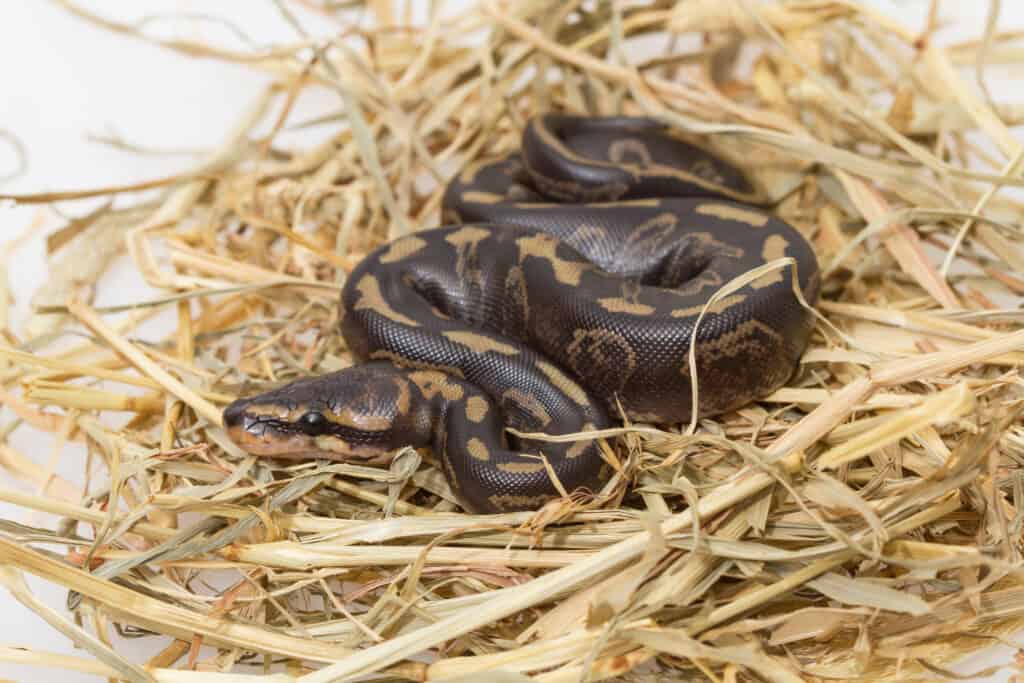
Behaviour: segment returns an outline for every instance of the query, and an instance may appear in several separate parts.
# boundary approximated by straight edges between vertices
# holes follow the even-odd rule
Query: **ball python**
[[[759,196],[741,172],[652,119],[619,117],[598,118],[548,114],[527,121],[519,150],[466,167],[445,187],[442,227],[406,235],[369,253],[349,274],[340,297],[340,330],[358,364],[337,372],[298,380],[270,392],[234,401],[222,413],[230,438],[253,455],[281,457],[316,457],[382,464],[400,447],[431,448],[463,508],[479,513],[534,509],[565,491],[598,491],[611,473],[595,439],[560,442],[511,436],[506,427],[528,434],[571,434],[614,426],[616,416],[656,423],[680,422],[692,416],[689,347],[698,315],[704,312],[695,337],[700,416],[733,410],[782,386],[793,373],[813,327],[812,313],[795,296],[793,275],[807,304],[816,301],[819,277],[815,254],[797,229],[752,204]],[[709,304],[713,294],[736,277],[783,256],[792,260]]]

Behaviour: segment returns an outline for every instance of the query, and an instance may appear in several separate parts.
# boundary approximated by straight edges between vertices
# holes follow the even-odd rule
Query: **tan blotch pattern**
[[[546,502],[556,497],[552,495],[528,496],[504,494],[502,495],[494,495],[487,497],[490,504],[498,509],[529,509],[538,508]]]
[[[762,251],[762,258],[768,262],[784,257],[789,244],[788,240],[784,237],[780,235],[771,235],[765,242]],[[765,274],[753,281],[750,285],[753,289],[758,289],[773,285],[782,282],[788,267],[784,267],[772,271]]]
[[[483,398],[479,396],[472,396],[467,399],[465,408],[467,419],[475,423],[481,423],[486,416],[489,410],[487,401]]]
[[[649,305],[629,301],[620,297],[617,298],[603,298],[598,300],[598,304],[607,311],[614,313],[624,313],[633,315],[646,316],[652,314],[656,309]]]
[[[412,327],[419,327],[418,323],[394,310],[383,297],[378,280],[372,275],[367,274],[363,276],[357,285],[357,290],[360,294],[360,298],[354,306],[354,310],[370,310],[395,322]]]
[[[467,450],[472,457],[481,461],[490,461],[490,454],[489,450],[482,440],[474,437],[467,442]]]
[[[370,360],[388,360],[400,367],[420,370],[433,371],[450,375],[464,379],[464,374],[461,369],[457,367],[423,361],[418,361],[409,359],[397,353],[387,350],[380,349],[374,351],[369,354]]]
[[[459,247],[470,245],[475,245],[492,234],[488,230],[471,226],[466,226],[453,232],[446,237],[445,241],[454,246]]]
[[[393,378],[397,389],[397,393],[395,401],[396,405],[396,409],[399,414],[407,414],[410,408],[411,398],[411,392],[408,382],[400,378]]]
[[[781,336],[774,329],[755,319],[751,319],[741,324],[734,329],[724,333],[715,339],[697,344],[698,363],[733,357],[747,353],[753,358],[757,358],[765,354],[764,343],[754,338],[756,331],[764,334],[775,340],[781,342]],[[688,377],[690,373],[688,357],[682,364],[681,373]]]
[[[706,311],[706,315],[715,314],[719,314],[747,299],[747,295],[729,295],[707,306]],[[674,309],[670,315],[675,318],[690,317],[699,315],[705,309],[704,305],[697,305],[685,308]]]
[[[566,451],[566,458],[570,459],[574,459],[587,452],[591,445],[595,443],[595,442],[588,440],[581,440],[573,443]],[[581,432],[587,432],[595,429],[595,425],[588,422],[583,425]]]
[[[589,268],[591,264],[564,260],[556,255],[556,249],[560,243],[555,237],[541,233],[534,235],[517,239],[516,243],[519,250],[519,262],[522,263],[527,257],[532,256],[546,260],[551,264],[557,281],[563,284],[575,286],[579,285],[582,273]]]
[[[517,388],[509,388],[503,392],[501,399],[501,405],[506,410],[513,407],[518,409],[534,418],[541,428],[548,426],[552,422],[552,418],[543,404],[536,397]]]
[[[289,410],[287,406],[274,403],[266,404],[251,404],[246,408],[246,412],[251,415],[272,417],[284,420],[291,419],[293,411]]]
[[[368,414],[360,408],[353,409],[345,406],[337,412],[324,412],[325,417],[331,422],[338,425],[360,431],[383,431],[393,426],[393,420],[385,416]]]
[[[718,272],[711,270],[706,270],[701,272],[698,276],[688,281],[685,285],[673,290],[673,293],[682,296],[692,296],[702,291],[708,287],[720,287],[723,283],[721,276]]]
[[[500,463],[497,466],[498,469],[511,474],[532,474],[546,470],[542,463],[532,462]]]
[[[460,279],[467,283],[473,283],[474,286],[482,288],[485,280],[484,275],[480,268],[478,254],[480,243],[492,234],[489,230],[471,226],[466,226],[446,236],[445,241],[454,246],[456,251],[455,271]]]
[[[518,266],[510,267],[504,286],[505,295],[508,302],[509,318],[506,322],[520,329],[529,323],[530,309],[527,282],[522,268]]]
[[[478,173],[488,166],[496,162],[496,158],[486,158],[468,164],[462,171],[459,176],[460,182],[467,185],[471,185],[475,180]]]
[[[448,331],[443,333],[444,336],[454,342],[465,346],[475,353],[480,353],[493,352],[510,356],[518,355],[519,351],[514,346],[502,342],[487,335],[466,331]]]
[[[648,258],[662,249],[667,240],[671,240],[675,238],[678,222],[678,218],[673,212],[663,212],[636,226],[631,235],[627,238],[623,247],[624,251],[631,259],[640,260]]]
[[[593,442],[585,440],[574,442],[566,451],[566,458],[571,460],[576,458],[585,453]]]
[[[427,242],[421,238],[414,235],[410,235],[392,242],[389,248],[379,256],[379,262],[389,264],[401,261],[411,256],[420,251],[427,246]]]
[[[409,374],[410,379],[419,389],[423,396],[429,400],[438,395],[442,396],[447,400],[460,400],[464,394],[462,386],[451,381],[445,373],[428,370],[420,370]]]
[[[496,204],[505,200],[504,196],[495,193],[482,191],[467,191],[462,194],[462,199],[466,202],[471,203],[492,204]]]
[[[764,227],[768,223],[770,216],[766,214],[753,210],[726,204],[711,203],[698,205],[696,213],[715,217],[725,220],[737,221],[756,228]]]
[[[576,403],[582,406],[586,406],[590,405],[587,395],[580,385],[566,375],[556,367],[545,361],[538,361],[537,366],[554,385]]]
[[[636,352],[625,337],[611,329],[576,329],[573,334],[573,340],[566,349],[568,356],[568,364],[580,377],[589,372],[601,377],[611,378],[615,390],[621,389],[634,373],[638,365]]]
[[[623,138],[613,141],[608,148],[608,156],[611,161],[622,164],[623,163],[638,164],[648,166],[652,164],[652,156],[647,146],[643,141],[633,138]]]

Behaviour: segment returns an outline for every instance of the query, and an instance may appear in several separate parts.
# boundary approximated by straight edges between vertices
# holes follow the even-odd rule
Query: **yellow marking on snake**
[[[482,191],[467,191],[462,194],[462,199],[466,202],[488,204],[496,204],[505,200],[504,196],[495,193]]]
[[[487,166],[498,162],[501,159],[497,158],[486,158],[473,162],[466,166],[464,170],[460,173],[459,180],[464,184],[470,185],[475,181],[477,174]]]
[[[576,458],[586,452],[591,442],[587,441],[576,441],[566,451],[566,458],[571,460]]]
[[[379,262],[389,264],[401,261],[418,252],[427,246],[427,242],[421,238],[414,235],[410,235],[392,242],[389,248],[379,256]]]
[[[480,270],[477,258],[479,243],[491,235],[491,231],[471,226],[466,226],[447,235],[445,241],[454,246],[456,250],[455,272],[458,278],[467,283],[473,283],[480,288],[484,288],[484,273]]]
[[[740,303],[746,299],[747,295],[732,295],[723,298],[707,307],[705,315],[712,314],[719,314],[735,305]],[[675,318],[690,317],[699,315],[705,309],[704,305],[696,305],[687,308],[675,309],[671,312],[671,316]]]
[[[447,400],[459,400],[464,396],[464,389],[459,385],[451,381],[445,373],[429,370],[419,370],[409,374],[409,378],[419,389],[425,398],[430,399],[439,394]]]
[[[650,198],[646,199],[637,199],[617,201],[600,201],[583,203],[579,205],[588,208],[604,208],[609,207],[613,208],[628,207],[648,207],[652,208],[661,206],[662,200],[655,198]]]
[[[571,205],[576,208],[620,208],[624,207],[653,208],[657,207],[661,205],[661,200],[657,199],[637,199],[635,200],[611,201],[602,201],[584,202]],[[513,208],[532,209],[559,208],[564,208],[567,204],[558,202],[530,201],[519,201],[512,204]]]
[[[641,165],[648,165],[652,164],[652,156],[650,151],[646,144],[641,140],[634,138],[624,138],[613,141],[608,148],[608,156],[614,162],[622,164],[637,163],[625,160],[627,156],[631,156],[636,157]]]
[[[356,459],[363,463],[379,463],[386,462],[390,456],[372,447],[351,443],[332,435],[325,435],[314,438],[313,444],[317,450],[321,452],[320,457],[326,457],[322,454],[328,453],[335,454],[326,458],[348,461]]]
[[[527,496],[508,494],[504,494],[500,495],[496,494],[488,497],[488,500],[495,509],[534,509],[557,497],[553,495]]]
[[[466,447],[469,454],[474,458],[481,461],[490,461],[490,454],[489,450],[482,440],[474,437],[467,442]]]
[[[757,228],[764,227],[770,219],[769,215],[749,209],[739,207],[725,204],[709,203],[698,206],[696,210],[698,214],[711,216],[726,220],[730,220],[740,222]]]
[[[452,462],[447,456],[446,445],[447,433],[441,435],[441,442],[438,446],[437,452],[440,454],[440,460],[445,471],[446,478],[454,492],[460,492],[462,487]]]
[[[762,252],[762,257],[767,261],[769,261],[784,257],[789,244],[788,240],[781,235],[776,234],[768,237],[765,242]]]
[[[498,469],[511,474],[531,474],[544,471],[546,467],[541,463],[525,462],[527,463],[499,463],[497,466]]]
[[[436,371],[464,379],[464,375],[461,369],[457,367],[423,361],[417,361],[409,359],[397,353],[386,350],[377,350],[370,353],[369,358],[372,360],[386,360],[390,361],[399,367],[430,371]]]
[[[579,285],[582,273],[592,265],[584,262],[567,261],[556,255],[556,249],[561,242],[550,235],[539,233],[534,235],[517,239],[516,243],[519,250],[519,263],[523,263],[527,257],[532,256],[546,260],[551,264],[557,281],[563,284],[575,286]]]
[[[537,366],[548,379],[561,391],[576,403],[582,406],[589,406],[590,402],[585,392],[580,385],[566,375],[556,367],[545,361],[537,361]]]
[[[705,157],[696,160],[688,170],[659,164],[652,164],[646,167],[635,165],[628,166],[637,174],[646,177],[671,177],[707,188],[713,188],[719,193],[731,198],[741,201],[749,201],[756,198],[756,193],[748,190],[739,190],[729,187],[725,179],[710,157]],[[683,137],[673,135],[688,145],[694,144]],[[700,151],[706,154],[705,150]]]
[[[254,404],[246,407],[246,413],[255,416],[265,416],[284,420],[289,418],[292,413],[286,406],[273,403],[267,404]]]
[[[657,413],[651,412],[628,412],[628,416],[632,421],[643,422],[656,423],[664,421],[663,416]]]
[[[744,249],[716,239],[709,232],[700,232],[687,234],[687,239],[695,241],[698,248],[709,252],[713,250],[721,256],[731,258],[742,258],[744,254]]]
[[[403,415],[409,411],[411,400],[411,393],[408,382],[400,378],[393,378],[398,390],[398,394],[395,401],[397,413]]]
[[[670,212],[663,212],[636,226],[633,231],[624,242],[623,249],[637,260],[648,258],[658,252],[668,239],[672,238],[678,225],[678,217]],[[704,242],[696,235],[687,239],[696,240],[703,246]]]
[[[767,262],[785,257],[787,248],[789,244],[788,240],[783,236],[775,234],[768,237],[765,241],[762,251],[762,258]],[[787,267],[781,267],[765,274],[753,281],[750,286],[755,289],[763,288],[783,281],[784,273]]]
[[[491,235],[490,231],[483,229],[470,226],[466,226],[449,234],[445,237],[445,241],[457,247],[468,245],[474,245]]]
[[[513,208],[530,209],[539,209],[559,207],[564,206],[564,204],[553,202],[527,201],[520,201],[513,204]]]
[[[378,280],[372,275],[367,274],[362,277],[357,285],[357,290],[360,294],[360,298],[354,305],[354,310],[370,310],[395,322],[412,327],[419,327],[418,323],[394,310],[383,297]]]
[[[477,396],[471,396],[466,400],[465,410],[467,419],[475,423],[481,423],[486,416],[489,410],[488,403],[484,398]]]
[[[341,454],[348,454],[352,449],[349,443],[335,436],[320,436],[313,439],[317,448],[329,452]]]
[[[705,270],[696,277],[673,291],[676,294],[686,296],[694,295],[709,286],[719,287],[722,283],[721,275],[717,272],[710,270]]]
[[[529,298],[526,280],[521,266],[514,266],[509,269],[504,286],[506,296],[510,305],[509,309],[510,315],[515,315],[519,317],[518,323],[522,326],[527,326],[530,314]]]
[[[620,297],[621,298],[603,298],[598,300],[599,305],[606,310],[613,313],[624,313],[644,316],[652,314],[655,310],[653,306],[628,301]]]
[[[636,352],[624,336],[613,329],[595,328],[597,329],[578,329],[573,332],[573,340],[566,348],[568,366],[580,377],[592,372],[597,376],[612,378],[613,385],[605,387],[618,391],[628,382],[638,365]]]
[[[613,163],[594,158],[584,157],[576,153],[564,144],[564,142],[553,133],[549,128],[538,121],[534,121],[527,125],[532,126],[542,140],[551,147],[567,158],[582,164],[587,165],[605,167],[612,167]]]
[[[435,452],[441,461],[447,474],[449,484],[455,492],[462,489],[461,483],[458,478],[453,464],[448,456],[447,446],[449,438],[449,434],[447,430],[441,430]]]
[[[770,345],[766,345],[760,340],[756,339],[755,334],[759,333],[777,341],[781,341],[781,337],[776,330],[756,319],[750,319],[714,339],[698,343],[696,351],[699,366],[705,363],[726,358],[734,358],[744,353],[749,353],[752,348],[759,350],[763,354]],[[681,366],[680,371],[683,376],[689,377],[690,371],[688,355]]]
[[[494,352],[510,356],[518,355],[519,351],[514,346],[503,343],[489,336],[473,332],[463,331],[448,331],[443,333],[444,336],[454,342],[465,346],[476,353]]]
[[[325,416],[331,423],[361,431],[381,431],[386,430],[393,426],[393,421],[388,417],[377,415],[367,414],[359,409],[353,409],[346,407],[337,412],[324,412]]]
[[[517,388],[509,388],[502,393],[501,400],[501,405],[506,411],[510,407],[516,408],[529,415],[539,424],[541,428],[545,427],[551,423],[552,419],[546,408],[536,397]]]

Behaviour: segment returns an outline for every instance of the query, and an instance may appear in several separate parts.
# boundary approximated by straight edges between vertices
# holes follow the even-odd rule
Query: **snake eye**
[[[310,411],[301,416],[298,421],[298,425],[303,434],[310,436],[319,436],[326,432],[329,422],[322,413],[314,411]]]

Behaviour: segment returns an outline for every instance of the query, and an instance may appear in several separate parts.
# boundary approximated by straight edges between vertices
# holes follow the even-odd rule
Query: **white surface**
[[[193,60],[130,38],[111,34],[72,17],[51,3],[5,1],[0,22],[0,57],[4,73],[0,103],[0,129],[15,133],[29,151],[30,171],[18,180],[0,186],[0,192],[21,192],[104,186],[160,177],[187,168],[190,157],[137,156],[87,141],[86,134],[116,131],[126,140],[142,146],[204,149],[219,143],[244,106],[255,97],[268,79],[248,69],[216,61]],[[248,0],[197,1],[83,0],[82,4],[124,23],[146,15],[173,12],[210,12],[230,19],[257,43],[292,42],[296,35],[281,19],[273,3]],[[0,590],[0,644],[88,656],[73,649],[68,641]],[[35,238],[12,259],[9,276],[16,299],[16,320],[24,320],[30,295],[44,279],[43,241]],[[980,1],[943,2],[943,17],[953,23],[942,36],[978,36],[988,3]],[[0,678],[19,680],[95,681],[94,676],[0,663]],[[150,26],[161,36],[226,36],[224,29],[206,22],[164,22]],[[919,28],[929,3],[924,0],[876,0],[871,3]],[[20,233],[38,214],[33,208],[0,209],[0,244]],[[138,278],[122,267],[109,280],[114,295],[137,300],[143,296]],[[43,464],[50,456],[51,444],[44,438],[31,438],[21,431],[14,441],[19,450]],[[1003,2],[1003,28],[1024,26],[1024,2]],[[300,107],[314,112],[338,106],[329,92],[303,96]],[[964,672],[1009,660],[1009,648],[1001,648],[960,667]],[[52,517],[28,515],[0,505],[0,517],[31,524],[51,525]],[[80,478],[80,451],[63,452],[59,471],[69,478]],[[49,604],[61,609],[65,592],[33,580],[33,589]],[[125,646],[138,662],[154,652],[155,639],[128,641]],[[299,13],[311,34],[323,35],[332,28],[308,14]],[[0,139],[0,176],[14,163],[8,147]],[[71,215],[82,212],[82,204],[64,206]],[[0,486],[22,487],[0,474]],[[991,81],[992,91],[1000,94],[999,81]],[[1007,671],[990,680],[1006,680]]]

